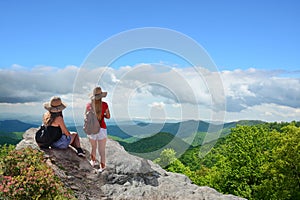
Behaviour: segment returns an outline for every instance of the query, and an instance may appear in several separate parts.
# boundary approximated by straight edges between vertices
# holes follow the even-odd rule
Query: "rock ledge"
[[[232,195],[224,195],[209,187],[200,187],[191,183],[190,179],[184,175],[175,173],[167,172],[158,165],[149,160],[134,156],[126,152],[122,146],[117,142],[112,140],[108,140],[106,149],[107,159],[107,169],[100,174],[95,173],[88,160],[89,156],[90,145],[87,138],[81,138],[81,144],[86,153],[87,158],[78,157],[73,149],[69,148],[65,150],[52,149],[44,150],[48,165],[50,165],[65,185],[74,191],[78,199],[91,200],[107,199],[132,200],[169,200],[173,199],[188,200],[194,199],[205,200],[240,200],[245,199]],[[34,141],[34,135],[37,128],[31,128],[24,133],[23,139],[16,147],[16,149],[24,148],[29,146],[36,149],[40,149]]]

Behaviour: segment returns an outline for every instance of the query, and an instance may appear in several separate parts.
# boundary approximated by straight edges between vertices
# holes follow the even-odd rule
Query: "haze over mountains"
[[[225,133],[229,129],[236,126],[237,124],[244,125],[251,125],[264,123],[263,121],[257,120],[243,120],[235,122],[231,122],[223,124],[207,123],[209,122],[201,121],[190,120],[188,121],[179,122],[171,123],[147,123],[140,121],[135,122],[136,124],[131,123],[133,122],[125,122],[121,124],[108,124],[108,131],[109,135],[118,137],[122,139],[126,139],[132,137],[137,137],[142,138],[150,136],[159,132],[166,132],[181,138],[185,138],[188,137],[195,132],[213,132],[221,130]],[[19,120],[2,120],[0,123],[0,132],[23,132],[30,128],[34,127],[38,127],[41,125],[37,123],[26,123]],[[85,136],[82,130],[82,126],[67,125],[71,131],[78,131],[83,138]]]
[[[178,136],[178,132],[180,136],[188,136],[192,131],[203,132],[211,131],[222,129],[226,129],[234,127],[238,124],[243,125],[251,125],[264,123],[263,121],[257,120],[243,120],[221,124],[207,123],[209,122],[201,121],[191,120],[187,121],[172,123],[154,123],[136,122],[135,125],[129,122],[118,125],[119,124],[108,124],[108,130],[111,135],[119,137],[125,139],[134,136],[145,136],[152,135],[158,132],[167,132]],[[0,131],[7,132],[21,132],[25,131],[30,128],[41,126],[37,123],[29,123],[23,122],[19,120],[2,120],[0,123]],[[74,125],[69,125],[68,128],[73,130],[76,129]],[[81,126],[77,126],[78,131],[80,131]],[[186,128],[185,131],[181,129]]]
[[[263,121],[255,120],[246,120],[221,124],[215,124],[202,121],[189,120],[189,121],[180,122],[172,123],[147,123],[139,121],[134,123],[131,122],[119,124],[108,124],[107,128],[109,136],[116,140],[120,141],[124,145],[126,143],[131,143],[136,142],[144,138],[150,138],[156,135],[155,140],[160,137],[163,141],[167,138],[175,138],[182,140],[181,144],[187,143],[193,146],[197,146],[202,144],[205,138],[206,143],[226,135],[230,133],[230,129],[234,127],[238,124],[243,125],[251,125],[264,123]],[[10,134],[8,133],[20,132],[24,132],[30,128],[37,127],[41,124],[27,123],[17,120],[4,120],[0,122],[0,139],[6,137],[11,137],[15,138],[14,134]],[[86,135],[83,131],[82,126],[76,126],[68,126],[69,130],[78,132],[81,137],[86,137]],[[163,134],[158,134],[159,133],[165,133]]]

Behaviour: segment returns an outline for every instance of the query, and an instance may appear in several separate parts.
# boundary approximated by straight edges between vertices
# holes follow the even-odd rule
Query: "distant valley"
[[[136,148],[135,152],[138,152],[143,143],[150,143],[153,148],[160,148],[150,142],[155,140],[164,141],[159,145],[162,145],[174,137],[178,144],[184,147],[188,145],[195,146],[201,145],[204,141],[209,142],[230,133],[230,129],[238,125],[252,125],[264,123],[263,121],[255,120],[245,120],[221,124],[215,124],[202,121],[189,120],[189,121],[162,124],[158,123],[152,123],[136,122],[136,124],[129,124],[124,123],[119,125],[115,124],[110,124],[107,128],[109,137],[120,142],[128,151],[135,151],[132,149]],[[0,122],[0,144],[17,144],[22,138],[23,133],[30,128],[35,127],[40,127],[37,124],[27,123],[17,120],[4,120]],[[81,137],[86,137],[86,136],[82,129],[82,126],[68,126],[69,130],[78,132]],[[126,144],[131,143],[130,146]]]

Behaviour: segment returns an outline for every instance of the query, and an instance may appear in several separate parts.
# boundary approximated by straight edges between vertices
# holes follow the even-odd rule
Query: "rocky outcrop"
[[[46,161],[60,178],[65,185],[74,191],[78,199],[113,199],[132,200],[145,199],[149,200],[153,199],[158,200],[178,199],[183,200],[197,199],[202,200],[218,200],[222,199],[231,200],[241,200],[242,198],[231,195],[224,195],[209,187],[200,187],[192,183],[185,175],[168,172],[163,169],[158,165],[149,160],[134,156],[126,152],[122,146],[117,142],[112,140],[108,140],[106,149],[107,155],[107,169],[101,173],[96,173],[96,170],[90,165],[88,160],[89,156],[90,145],[87,138],[81,138],[81,144],[86,153],[86,158],[78,157],[73,149],[69,148],[65,150],[51,149],[44,150]],[[15,147],[19,149],[29,146],[33,148],[39,149],[34,140],[34,135],[37,128],[30,128],[23,136],[24,139]]]

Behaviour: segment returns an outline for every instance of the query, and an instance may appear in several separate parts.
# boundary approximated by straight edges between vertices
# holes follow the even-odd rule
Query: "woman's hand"
[[[104,117],[108,119],[110,119],[110,113],[108,107],[104,113]]]

